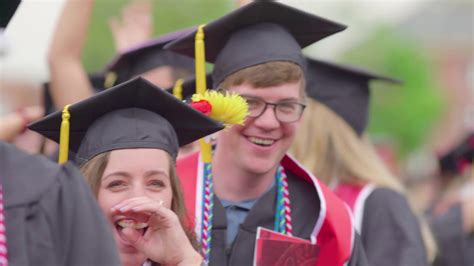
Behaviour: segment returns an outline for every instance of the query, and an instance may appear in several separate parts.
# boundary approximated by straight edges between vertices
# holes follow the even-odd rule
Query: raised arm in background
[[[56,29],[54,33],[48,56],[50,72],[50,89],[54,104],[58,109],[68,104],[74,103],[93,95],[93,89],[86,72],[81,61],[81,57],[86,37],[87,29],[89,24],[93,6],[93,0],[69,0],[65,2],[63,10],[57,23]]]
[[[75,103],[94,94],[93,87],[89,80],[81,60],[93,7],[94,0],[70,0],[66,2],[55,31],[48,56],[51,77],[50,81],[51,93],[54,103],[57,108],[61,108],[67,104]],[[109,19],[109,26],[114,40],[114,44],[117,52],[122,52],[150,39],[153,31],[152,6],[150,1],[135,0],[124,6],[121,17],[113,17]]]

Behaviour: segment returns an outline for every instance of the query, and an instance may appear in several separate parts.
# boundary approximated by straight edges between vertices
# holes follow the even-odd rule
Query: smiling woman
[[[127,211],[121,207],[127,202],[133,200],[136,206],[148,205],[153,206],[160,205],[173,211],[180,221],[184,221],[184,208],[179,181],[175,173],[174,159],[166,151],[155,149],[125,149],[106,152],[96,156],[85,164],[81,168],[97,199],[100,206],[113,226],[116,240],[120,252],[128,254],[127,258],[133,258],[132,262],[145,260],[144,254],[140,252],[131,244],[129,239],[134,237],[134,230],[140,235],[145,236],[150,228],[149,215],[153,210],[149,208],[144,209],[145,212]],[[194,247],[196,245],[191,232],[184,230]]]
[[[60,143],[60,137],[70,141],[67,148],[76,153],[76,160],[96,196],[100,206],[111,226],[123,265],[140,265],[148,261],[162,265],[199,265],[202,259],[198,252],[193,248],[192,234],[184,229],[184,204],[179,182],[175,172],[175,163],[179,146],[187,144],[223,128],[223,125],[209,118],[142,78],[137,78],[106,90],[92,97],[65,108],[62,113],[58,111],[32,124],[30,128]],[[65,125],[65,118],[70,118],[70,130],[58,130],[58,124]],[[60,153],[60,159],[66,155]]]
[[[98,199],[99,203],[103,208],[108,210],[118,203],[130,197],[131,193],[136,193],[139,195],[145,194],[153,200],[172,210],[178,217],[180,221],[184,221],[185,209],[183,203],[183,198],[179,181],[176,174],[174,161],[170,155],[161,150],[147,149],[125,149],[106,152],[96,156],[81,167],[83,173],[94,194]],[[189,239],[192,240],[192,232],[186,231]],[[148,168],[153,170],[146,171]],[[193,242],[193,246],[197,245]]]

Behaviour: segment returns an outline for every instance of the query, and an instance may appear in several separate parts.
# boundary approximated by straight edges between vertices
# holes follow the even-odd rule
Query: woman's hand
[[[138,197],[123,201],[123,202],[113,207],[112,211],[133,217],[137,215],[141,216],[145,215],[148,219],[147,221],[148,227],[143,235],[138,231],[132,228],[124,228],[122,232],[134,247],[145,254],[148,259],[163,265],[200,265],[202,258],[197,251],[195,251],[186,235],[176,214],[172,211],[162,205],[162,201],[157,201],[147,197]]]

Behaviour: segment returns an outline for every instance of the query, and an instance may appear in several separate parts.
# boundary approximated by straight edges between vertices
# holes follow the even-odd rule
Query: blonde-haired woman
[[[372,79],[379,79],[391,82],[397,81],[352,68],[344,67],[317,60],[308,59],[308,78],[307,92],[309,96],[305,115],[290,152],[319,178],[325,182],[334,186],[334,190],[349,206],[354,214],[356,227],[361,235],[370,265],[428,265],[428,260],[434,258],[434,241],[424,225],[420,227],[420,222],[412,211],[404,195],[404,188],[383,164],[364,132],[368,119],[369,93],[368,82]]]

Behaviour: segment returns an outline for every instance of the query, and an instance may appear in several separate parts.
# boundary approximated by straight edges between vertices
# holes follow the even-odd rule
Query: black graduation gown
[[[432,217],[430,220],[431,227],[437,241],[439,251],[436,259],[434,265],[439,266],[448,266],[452,265],[461,266],[470,266],[474,265],[474,233],[466,234],[463,229],[462,220],[462,212],[460,204],[457,204],[452,207],[444,214],[440,216]]]
[[[69,163],[63,166],[58,165],[41,156],[35,156],[24,154],[11,145],[0,143],[0,175],[3,181],[5,216],[8,255],[9,265],[49,265],[120,265],[119,257],[110,227],[97,204],[95,199],[79,171]]]
[[[399,193],[393,190],[385,188],[376,188],[366,200],[363,215],[361,230],[361,239],[370,265],[399,266],[406,266],[404,265],[417,266],[428,265],[426,252],[422,238],[419,223],[417,218],[411,210],[406,199]]]
[[[226,249],[226,233],[227,225],[225,209],[217,197],[214,197],[214,210],[210,261],[210,265],[217,265],[221,266],[230,265],[234,266],[249,265],[253,265],[254,253],[256,237],[256,229],[260,226],[273,230],[274,222],[274,209],[276,197],[276,189],[274,186],[256,202],[239,228],[237,235],[230,249]],[[306,182],[300,179],[293,177],[291,172],[287,172],[288,176],[291,205],[293,228],[293,235],[297,237],[304,238],[309,240],[320,211],[319,202],[315,202],[314,188]],[[363,249],[361,247],[360,238],[356,236],[353,250],[350,261],[348,265],[352,266],[359,265],[368,265]]]

